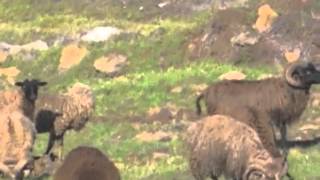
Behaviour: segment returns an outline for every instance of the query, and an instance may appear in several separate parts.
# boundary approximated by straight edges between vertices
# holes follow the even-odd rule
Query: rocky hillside
[[[198,93],[211,83],[220,79],[257,79],[279,75],[283,66],[289,62],[300,61],[320,61],[320,2],[316,0],[138,0],[41,0],[0,0],[0,89],[11,88],[14,81],[26,78],[38,78],[49,82],[48,86],[40,92],[63,92],[75,82],[82,82],[90,85],[94,90],[97,104],[94,116],[86,128],[79,132],[69,132],[66,136],[65,149],[66,153],[78,145],[89,145],[97,147],[109,155],[115,162],[124,180],[146,179],[150,180],[163,179],[192,180],[185,158],[180,137],[186,125],[198,118],[195,114],[195,99]],[[320,179],[320,154],[317,147],[304,149],[293,149],[290,154],[290,171],[298,179]],[[320,122],[320,97],[315,86],[309,105],[300,122],[290,127],[290,139],[303,139],[308,140],[319,136]],[[35,154],[43,153],[46,145],[47,135],[39,135],[35,149]]]

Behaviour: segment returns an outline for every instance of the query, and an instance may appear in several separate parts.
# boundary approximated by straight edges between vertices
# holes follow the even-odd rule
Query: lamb
[[[24,115],[22,111],[18,109],[14,111],[10,108],[2,108],[0,111],[0,124],[1,122],[0,131],[0,167],[0,171],[5,174],[16,180],[23,178],[23,171],[27,164],[32,161],[32,150],[35,139],[36,131],[34,125],[30,119]]]
[[[35,121],[36,129],[39,133],[43,133],[50,132],[48,145],[45,154],[51,154],[53,149],[54,151],[57,145],[59,150],[58,157],[61,161],[62,157],[63,138],[66,131],[71,129],[75,130],[79,130],[83,128],[88,120],[91,114],[94,109],[95,105],[93,93],[89,86],[80,83],[76,83],[73,87],[69,89],[67,93],[60,95],[47,95],[49,94],[40,95],[36,103],[36,113]]]
[[[224,175],[226,179],[245,180],[255,180],[253,179],[265,180],[269,179],[280,180],[287,172],[287,163],[284,157],[273,157],[264,147],[258,135],[254,129],[244,123],[229,116],[216,114],[218,115],[208,116],[190,125],[187,130],[184,140],[189,154],[189,163],[191,171],[196,180],[204,180],[209,177],[214,180],[218,180],[221,175]]]
[[[53,180],[89,180],[87,179],[94,180],[120,180],[121,178],[119,171],[112,161],[109,160],[101,151],[97,149],[92,147],[81,146],[72,150],[66,157],[62,165],[57,171],[54,176]]]
[[[34,107],[38,94],[38,88],[47,84],[47,82],[40,81],[36,79],[32,79],[32,80],[25,79],[24,81],[20,82],[19,81],[14,84],[19,87],[20,87],[20,89],[12,90],[1,91],[0,94],[0,109],[9,105],[14,110],[18,108],[18,109],[22,109],[24,114],[30,119],[33,119]]]
[[[246,122],[249,118],[242,114],[241,110],[249,107],[255,109],[262,116],[266,116],[261,120],[267,120],[267,123],[274,125],[280,129],[281,141],[282,146],[287,154],[285,147],[287,140],[287,126],[299,119],[299,118],[306,107],[310,94],[310,89],[313,84],[320,84],[320,72],[316,69],[315,64],[308,62],[296,62],[289,65],[286,69],[283,77],[277,77],[261,80],[234,80],[218,82],[208,87],[203,93],[199,95],[196,101],[198,115],[201,114],[201,108],[200,103],[201,99],[204,99],[207,109],[208,115],[221,114],[229,115],[241,121]],[[256,127],[253,123],[249,123],[253,128],[257,130],[258,134],[262,137],[261,129]],[[261,122],[261,124],[266,124],[266,122]]]

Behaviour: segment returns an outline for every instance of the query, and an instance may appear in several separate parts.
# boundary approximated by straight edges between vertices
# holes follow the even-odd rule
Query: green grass
[[[188,180],[193,178],[188,170],[187,162],[182,153],[183,146],[180,138],[165,142],[140,142],[134,137],[143,131],[168,131],[181,135],[181,131],[175,129],[174,122],[165,124],[155,123],[131,122],[133,117],[143,118],[150,108],[173,104],[180,108],[194,109],[194,101],[197,93],[192,89],[193,85],[214,83],[220,75],[232,70],[238,70],[246,74],[248,79],[255,79],[262,74],[275,72],[267,67],[252,68],[242,65],[218,64],[212,59],[198,59],[192,61],[185,56],[187,42],[196,33],[202,31],[204,26],[213,15],[210,11],[202,12],[185,17],[171,16],[157,17],[159,11],[152,6],[148,12],[137,11],[138,6],[130,5],[127,9],[123,9],[118,1],[106,0],[97,0],[89,4],[84,1],[68,0],[57,2],[50,0],[39,1],[31,0],[0,0],[0,40],[15,44],[26,43],[38,39],[42,39],[51,43],[58,37],[62,35],[73,36],[78,33],[96,26],[105,25],[115,26],[131,33],[118,36],[105,43],[82,44],[90,51],[80,64],[63,73],[57,70],[63,46],[53,47],[46,51],[36,53],[34,61],[22,61],[22,55],[11,56],[1,67],[17,66],[22,72],[18,78],[33,77],[44,79],[49,82],[48,91],[63,91],[75,82],[80,81],[88,84],[93,88],[96,98],[96,108],[95,115],[105,116],[105,120],[101,122],[91,122],[80,132],[68,132],[65,137],[65,154],[79,145],[87,145],[97,147],[109,156],[116,164],[119,169],[124,180],[150,180],[175,179]],[[299,180],[320,176],[319,162],[320,152],[314,147],[300,153],[293,150],[289,156],[290,172]],[[114,52],[127,56],[129,64],[121,71],[119,77],[113,78],[95,71],[92,65],[95,59]],[[43,134],[38,136],[35,148],[35,154],[41,154],[45,150],[48,137]],[[153,152],[164,152],[171,155],[160,160],[152,159]],[[182,92],[178,93],[170,92],[175,87],[182,87]],[[250,21],[255,18],[256,12],[248,14]],[[135,129],[132,123],[138,123],[141,128]],[[146,2],[146,7],[150,5]]]

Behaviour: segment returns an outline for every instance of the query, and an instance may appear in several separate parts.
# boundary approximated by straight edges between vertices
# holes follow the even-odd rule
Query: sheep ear
[[[39,84],[37,85],[42,86],[47,85],[47,82],[41,81],[37,83]]]
[[[19,86],[20,87],[24,85],[24,83],[22,82],[15,82],[15,86]]]

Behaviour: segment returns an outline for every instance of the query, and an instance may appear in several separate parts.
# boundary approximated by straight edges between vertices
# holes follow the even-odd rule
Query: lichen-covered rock
[[[127,63],[127,57],[123,55],[114,53],[113,53],[106,56],[98,58],[99,59],[95,60],[94,65],[95,69],[101,72],[105,73],[109,75],[112,75],[119,72]]]
[[[88,51],[85,47],[81,47],[77,44],[71,44],[67,46],[62,50],[62,51],[60,59],[60,63],[58,67],[58,68],[60,71],[67,70],[72,67],[79,64],[86,55],[87,55]]]
[[[246,75],[241,72],[235,71],[232,71],[228,72],[219,76],[218,79],[223,80],[242,80],[246,78]]]
[[[259,6],[258,13],[258,19],[257,19],[255,24],[254,27],[256,29],[261,33],[266,31],[269,30],[272,24],[273,20],[277,17],[278,17],[278,14],[271,8],[269,4],[265,4],[260,7]]]
[[[91,42],[98,42],[105,41],[109,40],[112,36],[120,34],[123,31],[115,27],[111,27],[107,26],[109,27],[96,27],[93,29],[89,31],[82,36],[81,35],[81,39],[82,41]]]

